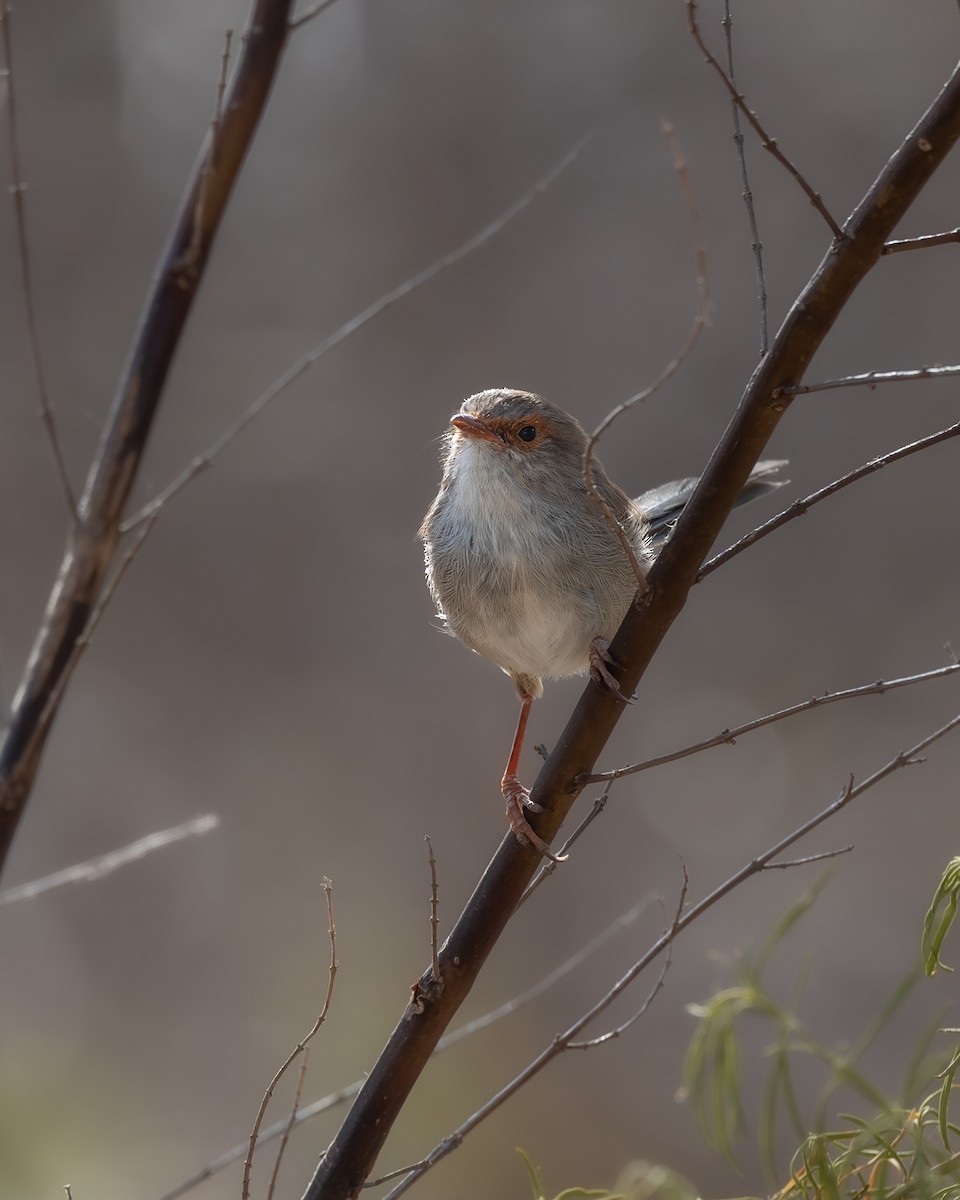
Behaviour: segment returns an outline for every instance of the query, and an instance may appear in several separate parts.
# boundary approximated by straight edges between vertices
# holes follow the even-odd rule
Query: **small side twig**
[[[285,372],[235,421],[204,451],[198,455],[164,488],[138,512],[126,519],[121,526],[121,531],[126,532],[140,524],[161,508],[203,471],[211,466],[216,459],[248,425],[329,351],[365,326],[384,311],[406,297],[489,241],[550,187],[575,160],[593,137],[588,133],[577,142],[552,169],[496,218],[466,241],[393,289],[384,294],[305,354]]]
[[[271,1098],[279,1081],[298,1056],[305,1054],[307,1046],[317,1033],[326,1019],[331,1003],[337,969],[336,936],[332,905],[332,881],[324,877],[323,884],[328,920],[328,937],[330,945],[330,956],[327,989],[321,1010],[313,1026],[307,1034],[294,1048],[276,1072],[266,1090],[258,1110],[248,1141],[242,1181],[242,1200],[249,1200],[250,1184],[254,1153],[259,1137],[261,1125]],[[274,1179],[279,1168],[279,1155],[273,1171]],[[295,1110],[289,1123],[292,1128],[296,1114]],[[286,1143],[285,1138],[280,1149],[281,1156]]]
[[[906,251],[936,247],[952,243],[960,243],[960,227],[933,235],[924,235],[912,238],[891,240],[886,242],[881,252],[885,255]]]
[[[433,981],[438,988],[443,988],[443,979],[439,968],[438,949],[438,928],[439,924],[438,905],[438,886],[436,866],[436,861],[429,835],[424,835],[428,850],[428,856],[431,880],[431,894],[430,917],[431,935],[430,940]]]
[[[799,170],[780,149],[775,139],[769,136],[757,117],[715,56],[708,49],[703,39],[696,13],[696,0],[685,0],[688,20],[688,29],[706,61],[717,73],[734,102],[758,135],[762,145],[788,172],[802,189],[812,205],[825,221],[835,239],[843,238],[843,232],[826,207],[819,193],[814,190]]]
[[[697,583],[740,553],[795,518],[805,515],[813,506],[864,477],[913,454],[950,439],[960,434],[960,421],[953,425],[873,459],[824,487],[793,503],[780,513],[748,533],[727,549],[718,554],[704,564],[697,575]]]
[[[73,883],[97,881],[116,870],[182,840],[203,835],[218,827],[221,818],[213,814],[204,814],[171,828],[147,835],[125,846],[29,882],[0,891],[0,906],[35,897],[58,887]]]
[[[6,100],[8,141],[12,181],[10,189],[14,204],[21,290],[33,368],[39,403],[38,412],[49,446],[71,523],[75,525],[77,518],[77,505],[56,427],[54,412],[47,385],[34,302],[25,199],[26,188],[21,167],[17,119],[12,27],[13,5],[3,0],[0,4],[0,26],[4,60],[2,75],[3,91]]]
[[[635,574],[641,595],[647,591],[646,579],[630,541],[610,507],[601,495],[594,482],[593,467],[594,451],[599,438],[622,415],[636,405],[644,402],[659,390],[677,371],[692,351],[707,323],[709,307],[706,252],[696,195],[691,182],[688,168],[672,125],[664,121],[660,127],[670,145],[673,155],[673,164],[679,178],[687,204],[696,255],[698,304],[690,329],[681,348],[653,382],[616,406],[608,413],[588,438],[583,457],[582,477],[589,494],[618,538]]]
[[[794,859],[772,862],[765,864],[764,870],[785,869],[808,865],[819,862],[833,859],[853,851],[855,847],[851,844],[844,847]]]
[[[873,389],[877,384],[903,382],[913,382],[926,379],[946,378],[960,374],[960,365],[936,366],[894,371],[872,371],[814,383],[779,388],[774,393],[774,398],[784,395],[793,396],[842,388],[864,386]]]
[[[319,15],[334,4],[337,0],[320,0],[302,13],[290,19],[288,23],[288,28],[292,31],[301,27]]]
[[[739,105],[732,98],[731,102],[734,136],[741,176],[743,201],[745,205],[751,237],[751,245],[755,261],[760,329],[760,358],[765,357],[769,349],[769,340],[766,285],[763,258],[763,249],[747,167]],[[724,32],[727,74],[732,85],[736,85],[733,57],[732,20],[729,0],[724,0],[724,18],[722,23]]]
[[[952,663],[943,667],[905,677],[878,681],[833,692],[827,692],[732,728],[727,728],[709,738],[666,754],[614,770],[594,774],[577,781],[585,786],[592,783],[604,782],[609,786],[615,780],[688,757],[721,745],[732,745],[745,734],[801,713],[836,702],[873,695],[882,695],[887,692],[956,673],[960,668],[960,664]]]

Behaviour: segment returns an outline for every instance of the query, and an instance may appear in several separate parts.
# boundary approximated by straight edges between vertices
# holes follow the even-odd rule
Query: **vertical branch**
[[[739,107],[735,100],[731,100],[734,135],[743,189],[742,196],[746,208],[756,269],[760,330],[760,358],[766,357],[769,347],[769,340],[766,285],[763,258],[763,246],[760,237],[752,190],[750,186],[746,162],[745,147]],[[723,25],[725,40],[727,73],[732,85],[736,87],[733,59],[732,21],[730,9],[730,0],[724,0],[724,14]]]
[[[268,98],[286,42],[292,0],[255,0],[241,56],[226,96],[219,122],[207,137],[168,243],[163,250],[119,386],[79,505],[77,525],[70,534],[47,607],[16,696],[0,750],[0,867],[4,860],[31,791],[42,751],[58,707],[48,703],[73,657],[75,642],[81,637],[96,604],[118,542],[120,523],[160,402],[167,375],[199,287],[219,225]]]
[[[3,75],[7,112],[7,124],[12,183],[10,189],[14,204],[21,287],[32,361],[39,402],[38,414],[44,429],[71,523],[76,524],[77,507],[57,432],[53,410],[47,386],[40,343],[38,324],[34,305],[25,202],[26,185],[22,173],[18,138],[12,28],[13,6],[4,0],[0,6],[0,26],[4,58]]]

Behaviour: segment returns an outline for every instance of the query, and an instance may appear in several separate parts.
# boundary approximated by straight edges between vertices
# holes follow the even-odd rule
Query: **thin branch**
[[[734,102],[757,133],[763,147],[783,166],[799,185],[813,206],[820,214],[830,229],[835,239],[840,239],[845,235],[826,207],[819,193],[814,190],[800,172],[780,149],[776,141],[769,136],[756,115],[748,105],[744,96],[737,88],[715,56],[709,51],[702,37],[696,13],[696,0],[685,0],[688,20],[688,29],[706,61],[717,73]]]
[[[458,247],[380,297],[305,354],[286,371],[234,422],[203,452],[198,455],[153,499],[138,512],[123,522],[122,530],[126,532],[145,520],[178,493],[200,473],[211,465],[233,440],[275,400],[327,353],[362,328],[388,308],[405,298],[491,240],[541,195],[547,191],[561,174],[574,162],[593,137],[588,133],[576,143],[551,170],[496,218]]]
[[[425,835],[425,840],[427,844],[431,883],[430,923],[431,931],[430,941],[433,978],[437,986],[443,988],[443,979],[440,971],[438,957],[438,928],[439,924],[438,907],[438,886],[436,866],[436,861],[429,835]]]
[[[46,437],[72,526],[77,521],[77,505],[57,432],[53,407],[47,386],[33,295],[32,276],[25,202],[26,186],[21,167],[17,119],[12,27],[13,5],[4,0],[0,5],[0,22],[5,67],[1,74],[6,102],[9,155],[13,182],[9,190],[14,203],[21,290],[33,368],[39,403],[38,412]]]
[[[960,670],[960,664],[952,663],[943,667],[908,676],[861,685],[838,691],[825,693],[745,723],[735,728],[727,728],[714,736],[672,752],[621,768],[588,776],[578,782],[584,785],[601,782],[609,784],[618,779],[685,758],[721,745],[732,745],[745,734],[779,721],[835,702],[875,695],[881,695],[887,692],[956,673]]]
[[[655,984],[646,997],[638,1010],[622,1023],[593,1038],[580,1041],[572,1041],[567,1044],[567,1049],[572,1050],[592,1049],[620,1037],[632,1027],[638,1020],[644,1016],[663,987],[672,962],[673,941],[667,947],[662,968]],[[689,886],[689,877],[685,864],[681,863],[683,879],[672,928],[675,932],[685,904]]]
[[[319,0],[319,1],[299,15],[290,19],[287,27],[292,31],[301,27],[319,15],[334,4],[337,0]]]
[[[110,571],[118,545],[120,522],[158,411],[170,365],[191,310],[223,214],[265,106],[286,41],[288,20],[293,0],[255,0],[241,53],[223,105],[216,146],[208,136],[177,216],[176,223],[156,269],[130,353],[79,504],[77,525],[71,530],[0,747],[0,866],[4,861],[29,798],[63,687],[64,675],[74,661],[75,643],[84,633]],[[194,230],[201,186],[207,186],[199,244]],[[200,247],[188,270],[183,268],[185,252],[196,243]]]
[[[780,389],[778,394],[793,396],[847,387],[867,386],[872,389],[878,384],[889,383],[912,382],[927,379],[945,378],[960,375],[960,365],[947,365],[895,371],[873,371],[805,385],[794,385]]]
[[[917,249],[922,249],[960,242],[960,227],[937,234],[920,236],[913,238],[892,240],[885,243],[882,254],[890,254]]]
[[[562,846],[556,858],[561,859],[599,816],[605,810],[610,791],[609,783],[603,790],[600,796],[596,798],[590,810]],[[542,862],[537,872],[518,902],[517,909],[529,900],[533,894],[557,868],[558,862],[551,859]]]
[[[751,472],[791,402],[789,396],[771,400],[774,389],[799,382],[846,304],[877,262],[883,245],[960,137],[960,65],[913,127],[906,133],[846,223],[846,237],[829,245],[821,262],[796,299],[772,341],[769,354],[758,364],[733,416],[674,529],[648,572],[649,592],[630,608],[610,647],[621,667],[620,683],[625,694],[635,690],[687,600],[699,570]],[[445,991],[416,1014],[408,1003],[306,1190],[305,1200],[347,1200],[358,1192],[441,1036],[467,995],[511,918],[521,895],[537,870],[539,856],[508,833],[445,940],[439,955]],[[565,820],[578,795],[577,779],[589,773],[624,712],[622,700],[588,683],[532,787],[532,799],[543,808],[530,818],[538,835],[549,843]]]
[[[752,190],[750,186],[739,107],[735,100],[731,100],[734,136],[742,183],[742,196],[746,209],[751,237],[751,244],[755,262],[760,326],[760,359],[768,353],[769,339],[766,285],[763,258],[763,246],[760,236]],[[731,85],[736,86],[733,58],[732,19],[729,0],[724,0],[724,13],[723,26],[726,52],[726,66]]]
[[[672,125],[664,121],[660,128],[671,146],[674,168],[678,175],[687,205],[696,257],[697,307],[690,329],[681,348],[653,382],[618,405],[608,413],[589,437],[583,454],[582,475],[588,493],[619,540],[637,580],[639,593],[643,594],[647,588],[645,572],[639,563],[632,545],[616,516],[595,485],[593,471],[594,452],[598,439],[617,419],[636,405],[644,402],[654,394],[676,373],[692,351],[707,323],[709,304],[706,251],[698,205],[687,165]]]
[[[275,1157],[267,1192],[267,1200],[273,1200],[280,1168],[289,1140],[290,1134],[296,1123],[299,1108],[309,1063],[310,1047],[306,1046],[304,1050],[299,1068],[296,1089],[289,1115],[284,1125],[280,1139],[280,1143]]]
[[[712,907],[750,878],[761,873],[788,849],[860,796],[898,770],[913,763],[922,751],[960,725],[960,713],[949,722],[924,738],[908,750],[897,755],[857,786],[851,778],[834,801],[761,854],[747,862],[734,874],[686,912],[679,911],[673,924],[590,1009],[580,1015],[567,1030],[553,1038],[549,1045],[504,1087],[413,1167],[399,1185],[388,1193],[384,1200],[395,1200],[437,1163],[460,1145],[466,1136],[562,1052],[585,1027],[609,1007],[660,954],[664,953],[678,936]]]
[[[192,819],[177,826],[145,836],[123,847],[24,884],[0,891],[0,906],[35,897],[58,887],[73,883],[97,881],[116,870],[182,840],[203,835],[218,827],[220,820],[217,815],[207,814]]]
[[[329,878],[323,878],[323,884],[328,920],[328,937],[330,948],[327,989],[321,1010],[313,1026],[307,1034],[294,1048],[275,1074],[265,1092],[249,1137],[242,1182],[242,1200],[249,1200],[250,1184],[254,1153],[258,1140],[261,1126],[268,1104],[279,1081],[298,1056],[306,1053],[307,1046],[317,1033],[326,1019],[331,1003],[337,970],[336,935],[332,905],[332,884]],[[279,1157],[283,1152],[287,1141],[284,1136],[273,1172],[274,1179],[279,1168]],[[296,1109],[284,1127],[287,1132],[293,1126]]]
[[[804,515],[816,504],[855,482],[893,463],[932,446],[948,440],[960,434],[960,422],[873,459],[824,487],[793,503],[786,509],[750,532],[727,549],[718,554],[704,564],[697,575],[698,582],[737,555],[791,520]]]
[[[534,1001],[579,967],[622,931],[639,919],[657,898],[650,893],[630,909],[605,926],[601,932],[564,962],[528,989],[491,1011],[459,1028],[439,1041],[434,1056],[501,1021]],[[330,1110],[354,1098],[360,1090],[363,1081],[358,1081],[298,1110],[292,1123],[287,1120],[261,1130],[256,1144],[261,1146],[284,1135],[287,1130]],[[244,1158],[249,1148],[246,1141],[231,1149],[161,1196],[157,1200],[176,1200],[227,1167]]]

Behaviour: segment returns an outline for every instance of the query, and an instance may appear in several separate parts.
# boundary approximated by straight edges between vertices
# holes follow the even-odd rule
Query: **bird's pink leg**
[[[591,641],[589,651],[590,674],[598,685],[609,691],[627,704],[635,703],[636,696],[626,696],[621,690],[618,682],[609,670],[608,665],[619,666],[609,651],[609,645],[603,638],[598,636]]]
[[[519,782],[519,763],[532,697],[526,694],[521,697],[521,708],[511,751],[501,784],[501,790],[506,802],[506,814],[511,831],[522,841],[526,840],[535,848],[555,862],[565,861],[553,854],[548,845],[536,833],[528,823],[523,810],[527,808],[534,812],[542,812],[542,806],[530,800],[530,792]]]

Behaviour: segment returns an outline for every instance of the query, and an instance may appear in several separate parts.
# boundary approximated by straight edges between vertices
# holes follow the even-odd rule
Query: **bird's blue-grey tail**
[[[636,502],[648,518],[650,536],[655,544],[664,542],[669,536],[679,516],[699,481],[699,477],[692,477],[663,484],[636,497]],[[777,473],[788,464],[788,460],[765,460],[757,463],[736,502],[736,506],[746,504],[778,489],[787,481],[774,478]]]

